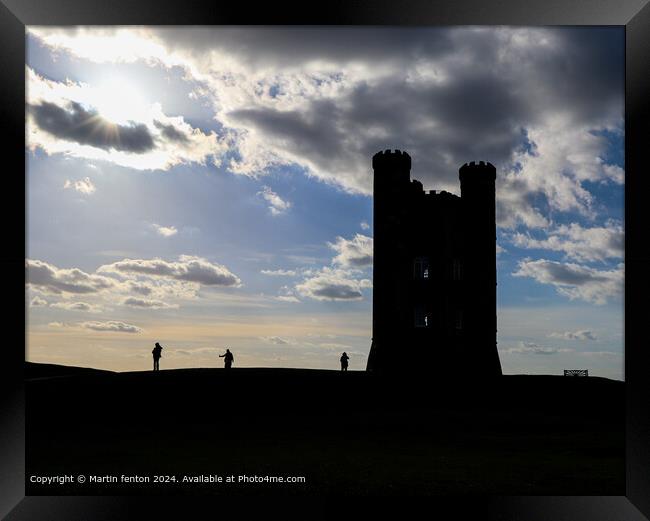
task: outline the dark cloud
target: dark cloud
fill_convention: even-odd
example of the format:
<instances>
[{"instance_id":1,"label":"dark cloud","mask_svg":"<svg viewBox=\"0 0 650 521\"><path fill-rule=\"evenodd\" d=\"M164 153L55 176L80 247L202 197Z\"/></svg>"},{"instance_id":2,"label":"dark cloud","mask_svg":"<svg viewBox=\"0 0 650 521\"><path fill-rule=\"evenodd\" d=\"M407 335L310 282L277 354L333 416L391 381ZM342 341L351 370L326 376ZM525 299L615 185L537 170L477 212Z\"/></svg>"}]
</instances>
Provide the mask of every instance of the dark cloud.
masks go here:
<instances>
[{"instance_id":1,"label":"dark cloud","mask_svg":"<svg viewBox=\"0 0 650 521\"><path fill-rule=\"evenodd\" d=\"M189 30L185 28L156 28L154 33L165 42L166 47L172 50L181 50L199 58L210 50L221 51L251 67L283 66L290 67L300 67L306 62L314 61L348 63L371 60L378 65L389 62L413 61L424 56L438 55L451 51L453 44L448 31L425 29L368 28L320 27L309 28L299 27L265 28L233 27L206 28L196 27Z\"/></svg>"},{"instance_id":2,"label":"dark cloud","mask_svg":"<svg viewBox=\"0 0 650 521\"><path fill-rule=\"evenodd\" d=\"M357 269L351 269L324 267L319 271L309 273L307 277L300 283L295 286L295 290L302 296L311 298L317 300L338 300L342 301L359 300L363 299L362 289L372 287L372 282L368 279L363 279L357 278L361 272Z\"/></svg>"},{"instance_id":3,"label":"dark cloud","mask_svg":"<svg viewBox=\"0 0 650 521\"><path fill-rule=\"evenodd\" d=\"M153 291L151 287L141 282L129 281L128 283L131 290L142 295L146 296L150 295Z\"/></svg>"},{"instance_id":4,"label":"dark cloud","mask_svg":"<svg viewBox=\"0 0 650 521\"><path fill-rule=\"evenodd\" d=\"M94 293L114 286L114 282L108 278L92 274L88 274L77 268L67 269L58 268L43 261L27 259L25 264L26 272L26 279L28 283L38 288L50 293L59 294L63 292L70 293L81 294Z\"/></svg>"},{"instance_id":5,"label":"dark cloud","mask_svg":"<svg viewBox=\"0 0 650 521\"><path fill-rule=\"evenodd\" d=\"M557 291L573 300L577 298L598 304L605 304L608 298L621 296L623 288L623 264L619 264L614 270L599 270L586 266L570 263L563 263L544 259L534 260L525 259L518 263L518 269L512 275L516 277L531 277L540 283L555 286Z\"/></svg>"},{"instance_id":6,"label":"dark cloud","mask_svg":"<svg viewBox=\"0 0 650 521\"><path fill-rule=\"evenodd\" d=\"M157 120L154 120L154 126L161 130L161 134L169 141L176 142L182 144L188 144L189 140L186 134L170 124L165 124Z\"/></svg>"},{"instance_id":7,"label":"dark cloud","mask_svg":"<svg viewBox=\"0 0 650 521\"><path fill-rule=\"evenodd\" d=\"M356 288L343 284L323 284L312 290L312 295L316 297L320 297L333 300L356 300L362 298L362 293Z\"/></svg>"},{"instance_id":8,"label":"dark cloud","mask_svg":"<svg viewBox=\"0 0 650 521\"><path fill-rule=\"evenodd\" d=\"M209 286L239 286L241 282L239 278L222 265L212 263L203 258L190 256L181 256L179 260L171 262L160 259L127 259L100 267L98 271L110 273L137 274L159 277L164 277L181 281L194 282Z\"/></svg>"},{"instance_id":9,"label":"dark cloud","mask_svg":"<svg viewBox=\"0 0 650 521\"><path fill-rule=\"evenodd\" d=\"M152 135L144 124L119 125L106 120L95 110L87 109L77 102L69 102L65 108L53 103L44 101L40 103L27 106L33 118L35 123L43 130L58 138L107 150L111 149L133 153L146 153L155 147Z\"/></svg>"},{"instance_id":10,"label":"dark cloud","mask_svg":"<svg viewBox=\"0 0 650 521\"><path fill-rule=\"evenodd\" d=\"M366 191L370 188L369 158L378 150L389 148L407 149L413 158L413 174L429 188L457 186L458 167L468 160L487 159L503 170L512 161L512 154L526 142L526 128L543 122L549 114L562 114L568 125L601 125L607 118L623 116L623 32L614 28L465 28L395 29L257 29L177 31L163 29L155 32L171 47L180 48L195 56L209 48L234 56L242 64L264 63L275 73L281 74L292 68L320 62L331 65L333 70L343 71L353 63L367 68L368 81L355 81L335 98L314 97L294 111L269 106L239 109L228 113L229 123L255 129L264 136L264 141L326 174L326 179ZM410 77L419 61L426 72L440 70L440 77ZM341 72L335 80L346 83L345 72Z\"/></svg>"},{"instance_id":11,"label":"dark cloud","mask_svg":"<svg viewBox=\"0 0 650 521\"><path fill-rule=\"evenodd\" d=\"M128 306L137 308L156 309L160 309L175 308L179 306L169 304L158 300L138 298L139 297L128 297L122 301L122 304Z\"/></svg>"}]
</instances>

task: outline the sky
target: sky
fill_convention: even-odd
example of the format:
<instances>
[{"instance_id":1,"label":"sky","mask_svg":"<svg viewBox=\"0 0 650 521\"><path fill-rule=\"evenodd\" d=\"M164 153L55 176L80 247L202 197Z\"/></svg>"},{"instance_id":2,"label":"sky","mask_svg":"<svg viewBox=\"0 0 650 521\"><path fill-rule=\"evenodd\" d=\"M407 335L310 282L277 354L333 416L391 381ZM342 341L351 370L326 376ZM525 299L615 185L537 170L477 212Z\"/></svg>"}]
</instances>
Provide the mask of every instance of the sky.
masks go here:
<instances>
[{"instance_id":1,"label":"sky","mask_svg":"<svg viewBox=\"0 0 650 521\"><path fill-rule=\"evenodd\" d=\"M337 368L340 352L348 352L351 370L365 370L371 335L372 305L372 154L384 149L404 149L412 156L412 176L427 188L459 194L458 168L467 161L487 160L497 167L498 350L504 374L562 374L563 369L588 369L592 375L623 380L624 172L624 31L617 27L344 27L27 27L26 92L26 252L27 360L125 371L150 369L153 343L164 345L161 368L220 367L226 346L235 354L235 366Z\"/></svg>"}]
</instances>

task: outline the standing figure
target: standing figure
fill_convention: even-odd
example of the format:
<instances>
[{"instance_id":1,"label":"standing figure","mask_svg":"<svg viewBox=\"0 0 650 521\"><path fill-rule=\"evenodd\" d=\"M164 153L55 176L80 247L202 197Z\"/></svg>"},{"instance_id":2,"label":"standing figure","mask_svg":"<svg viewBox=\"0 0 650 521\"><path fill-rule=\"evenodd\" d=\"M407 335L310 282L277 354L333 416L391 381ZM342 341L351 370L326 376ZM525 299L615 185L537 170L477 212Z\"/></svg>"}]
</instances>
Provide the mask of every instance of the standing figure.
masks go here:
<instances>
[{"instance_id":1,"label":"standing figure","mask_svg":"<svg viewBox=\"0 0 650 521\"><path fill-rule=\"evenodd\" d=\"M154 349L152 350L153 360L153 370L158 372L159 368L159 359L161 358L162 346L158 343L156 341Z\"/></svg>"},{"instance_id":2,"label":"standing figure","mask_svg":"<svg viewBox=\"0 0 650 521\"><path fill-rule=\"evenodd\" d=\"M348 366L348 362L349 358L345 351L340 358L341 367L341 371L347 371Z\"/></svg>"},{"instance_id":3,"label":"standing figure","mask_svg":"<svg viewBox=\"0 0 650 521\"><path fill-rule=\"evenodd\" d=\"M218 356L220 357L224 357L225 370L226 369L230 369L234 361L234 357L227 347L225 354L221 355Z\"/></svg>"}]
</instances>

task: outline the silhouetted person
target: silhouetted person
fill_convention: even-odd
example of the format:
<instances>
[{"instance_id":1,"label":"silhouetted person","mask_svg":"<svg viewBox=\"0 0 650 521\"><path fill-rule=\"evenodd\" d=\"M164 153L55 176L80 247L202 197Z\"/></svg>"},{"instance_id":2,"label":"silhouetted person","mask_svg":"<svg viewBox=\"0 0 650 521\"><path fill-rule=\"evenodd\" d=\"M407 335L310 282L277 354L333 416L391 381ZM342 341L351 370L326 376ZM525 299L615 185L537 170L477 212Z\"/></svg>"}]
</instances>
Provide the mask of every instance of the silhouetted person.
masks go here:
<instances>
[{"instance_id":1,"label":"silhouetted person","mask_svg":"<svg viewBox=\"0 0 650 521\"><path fill-rule=\"evenodd\" d=\"M153 370L158 372L159 368L159 359L161 358L162 346L158 343L156 341L154 349L152 350L153 360Z\"/></svg>"},{"instance_id":2,"label":"silhouetted person","mask_svg":"<svg viewBox=\"0 0 650 521\"><path fill-rule=\"evenodd\" d=\"M219 357L224 357L225 370L226 369L230 369L234 360L234 356L232 354L229 350L230 349L226 349L226 353L222 355L219 355Z\"/></svg>"},{"instance_id":3,"label":"silhouetted person","mask_svg":"<svg viewBox=\"0 0 650 521\"><path fill-rule=\"evenodd\" d=\"M348 362L349 358L345 351L340 358L341 367L341 371L347 371L348 366Z\"/></svg>"}]
</instances>

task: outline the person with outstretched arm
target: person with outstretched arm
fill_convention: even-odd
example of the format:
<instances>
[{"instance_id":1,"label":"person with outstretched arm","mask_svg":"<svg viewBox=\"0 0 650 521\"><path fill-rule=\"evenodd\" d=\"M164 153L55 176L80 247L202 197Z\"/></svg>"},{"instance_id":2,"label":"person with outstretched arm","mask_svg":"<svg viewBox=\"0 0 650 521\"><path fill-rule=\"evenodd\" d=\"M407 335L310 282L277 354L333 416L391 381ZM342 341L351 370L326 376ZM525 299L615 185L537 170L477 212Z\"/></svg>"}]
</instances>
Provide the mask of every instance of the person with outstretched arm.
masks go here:
<instances>
[{"instance_id":1,"label":"person with outstretched arm","mask_svg":"<svg viewBox=\"0 0 650 521\"><path fill-rule=\"evenodd\" d=\"M218 356L224 358L225 369L230 369L234 361L234 357L228 348L227 348L225 354Z\"/></svg>"}]
</instances>

